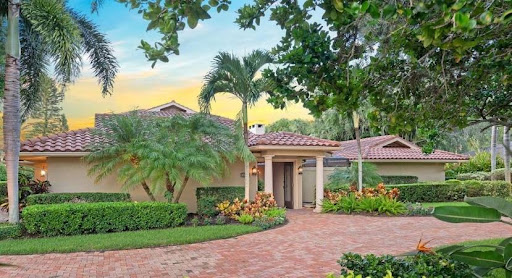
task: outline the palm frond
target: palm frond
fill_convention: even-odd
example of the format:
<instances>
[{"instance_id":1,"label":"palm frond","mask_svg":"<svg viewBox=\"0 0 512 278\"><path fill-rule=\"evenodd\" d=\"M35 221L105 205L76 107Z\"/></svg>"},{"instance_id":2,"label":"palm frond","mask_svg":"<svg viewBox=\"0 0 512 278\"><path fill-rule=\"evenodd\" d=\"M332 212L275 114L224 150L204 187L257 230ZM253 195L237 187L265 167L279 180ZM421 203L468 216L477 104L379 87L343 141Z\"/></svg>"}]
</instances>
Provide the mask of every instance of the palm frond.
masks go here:
<instances>
[{"instance_id":1,"label":"palm frond","mask_svg":"<svg viewBox=\"0 0 512 278\"><path fill-rule=\"evenodd\" d=\"M52 59L55 64L55 73L58 79L64 83L72 81L79 73L81 66L81 44L82 40L80 30L65 8L65 2L60 0L32 0L22 2L23 17L30 22L33 31L38 33L47 48L48 54Z\"/></svg>"},{"instance_id":2,"label":"palm frond","mask_svg":"<svg viewBox=\"0 0 512 278\"><path fill-rule=\"evenodd\" d=\"M99 84L102 86L102 92L103 96L112 94L114 82L119 66L109 42L105 35L98 31L98 27L84 16L79 14L69 8L69 13L80 30L83 41L84 50L88 55L95 75L98 79Z\"/></svg>"}]
</instances>

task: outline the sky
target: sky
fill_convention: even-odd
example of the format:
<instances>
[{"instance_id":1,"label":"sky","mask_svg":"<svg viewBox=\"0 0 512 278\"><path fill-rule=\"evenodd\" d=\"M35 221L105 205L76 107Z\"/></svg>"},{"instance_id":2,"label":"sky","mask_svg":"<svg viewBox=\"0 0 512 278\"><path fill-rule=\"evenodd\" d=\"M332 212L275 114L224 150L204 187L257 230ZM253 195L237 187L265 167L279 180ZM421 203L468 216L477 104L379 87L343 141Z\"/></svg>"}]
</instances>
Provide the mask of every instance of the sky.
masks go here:
<instances>
[{"instance_id":1,"label":"sky","mask_svg":"<svg viewBox=\"0 0 512 278\"><path fill-rule=\"evenodd\" d=\"M157 63L153 70L150 63L145 59L143 51L137 49L141 38L151 43L158 41L161 35L156 32L146 32L147 22L134 10L130 10L123 5L114 1L106 1L97 14L90 14L90 0L71 0L67 3L74 9L86 15L95 22L111 42L120 67L112 96L102 97L100 89L85 56L81 76L67 89L63 107L71 129L93 126L95 113L116 112L148 108L174 100L194 110L198 110L197 97L202 86L203 76L211 69L211 62L218 51L226 51L242 56L256 49L270 49L278 43L284 32L273 23L265 20L257 30L241 30L234 22L237 9L249 0L236 0L228 11L218 14L212 10L212 18L201 22L194 30L188 29L180 33L180 56L171 56L168 63ZM312 119L307 110L300 104L291 104L284 110L276 110L266 102L266 95L249 111L249 123L260 123L269 124L281 118L301 118ZM240 110L242 103L227 94L218 96L212 106L212 114L234 118Z\"/></svg>"}]
</instances>

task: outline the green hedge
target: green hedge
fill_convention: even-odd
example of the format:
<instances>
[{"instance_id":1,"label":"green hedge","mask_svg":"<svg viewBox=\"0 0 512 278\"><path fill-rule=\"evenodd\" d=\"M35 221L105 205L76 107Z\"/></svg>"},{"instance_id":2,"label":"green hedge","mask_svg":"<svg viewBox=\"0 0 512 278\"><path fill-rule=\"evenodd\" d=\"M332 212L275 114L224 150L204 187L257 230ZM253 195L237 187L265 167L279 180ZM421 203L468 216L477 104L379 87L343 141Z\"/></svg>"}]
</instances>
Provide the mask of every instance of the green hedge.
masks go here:
<instances>
[{"instance_id":1,"label":"green hedge","mask_svg":"<svg viewBox=\"0 0 512 278\"><path fill-rule=\"evenodd\" d=\"M389 185L396 184L406 184L417 183L418 181L418 177L416 176L401 176L385 175L380 177L382 178L384 184L391 184Z\"/></svg>"},{"instance_id":2,"label":"green hedge","mask_svg":"<svg viewBox=\"0 0 512 278\"><path fill-rule=\"evenodd\" d=\"M216 205L226 200L232 200L236 198L244 199L245 195L245 191L244 187L236 186L230 187L202 187L196 189L197 207L197 213L200 215L212 217L218 214L218 212L216 209Z\"/></svg>"},{"instance_id":3,"label":"green hedge","mask_svg":"<svg viewBox=\"0 0 512 278\"><path fill-rule=\"evenodd\" d=\"M27 197L27 205L48 204L75 203L85 203L108 202L126 202L131 201L130 195L127 193L108 193L92 192L90 193L86 192L84 193L55 193L37 194L31 195Z\"/></svg>"},{"instance_id":4,"label":"green hedge","mask_svg":"<svg viewBox=\"0 0 512 278\"><path fill-rule=\"evenodd\" d=\"M146 229L174 227L183 223L187 215L187 209L185 204L175 204L159 202L143 202L139 203L125 202L106 202L104 203L95 203L36 205L26 207L22 212L23 224L28 233L45 236L70 235L115 232L131 230L142 230Z\"/></svg>"},{"instance_id":5,"label":"green hedge","mask_svg":"<svg viewBox=\"0 0 512 278\"><path fill-rule=\"evenodd\" d=\"M0 200L6 197L7 197L7 181L0 181L0 198L1 198Z\"/></svg>"},{"instance_id":6,"label":"green hedge","mask_svg":"<svg viewBox=\"0 0 512 278\"><path fill-rule=\"evenodd\" d=\"M2 240L12 238L16 238L21 236L22 234L22 230L20 225L2 224L0 224L0 240Z\"/></svg>"},{"instance_id":7,"label":"green hedge","mask_svg":"<svg viewBox=\"0 0 512 278\"><path fill-rule=\"evenodd\" d=\"M479 181L475 180L465 181L456 181L437 182L410 184L405 184L393 186L398 188L400 191L400 196L399 198L401 201L414 203L419 202L440 202L463 201L465 196L471 197L484 196L491 196L507 198L511 196L511 184L503 181Z\"/></svg>"}]
</instances>

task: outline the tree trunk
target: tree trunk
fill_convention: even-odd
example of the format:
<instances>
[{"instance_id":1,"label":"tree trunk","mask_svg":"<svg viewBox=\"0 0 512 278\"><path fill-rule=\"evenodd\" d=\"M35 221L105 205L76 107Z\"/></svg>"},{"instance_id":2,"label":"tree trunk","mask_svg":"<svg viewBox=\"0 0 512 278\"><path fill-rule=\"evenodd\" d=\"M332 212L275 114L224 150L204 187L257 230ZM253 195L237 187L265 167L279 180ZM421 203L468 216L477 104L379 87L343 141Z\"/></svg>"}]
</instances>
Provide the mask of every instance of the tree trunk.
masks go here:
<instances>
[{"instance_id":1,"label":"tree trunk","mask_svg":"<svg viewBox=\"0 0 512 278\"><path fill-rule=\"evenodd\" d=\"M170 197L166 195L166 197L168 200L168 202L172 202L174 199L175 183L171 182L170 178L168 173L166 173L166 186L167 194L170 194Z\"/></svg>"},{"instance_id":2,"label":"tree trunk","mask_svg":"<svg viewBox=\"0 0 512 278\"><path fill-rule=\"evenodd\" d=\"M249 141L248 120L248 105L246 101L245 102L244 100L242 109L243 123L244 140L246 145L248 146ZM250 169L249 163L248 161L244 161L244 184L245 192L244 196L246 200L250 199Z\"/></svg>"},{"instance_id":3,"label":"tree trunk","mask_svg":"<svg viewBox=\"0 0 512 278\"><path fill-rule=\"evenodd\" d=\"M189 180L189 176L187 175L186 175L181 186L178 190L175 198L174 199L174 203L178 203L181 196Z\"/></svg>"},{"instance_id":4,"label":"tree trunk","mask_svg":"<svg viewBox=\"0 0 512 278\"><path fill-rule=\"evenodd\" d=\"M510 146L510 128L505 126L502 128L504 129L503 142L504 147L504 151L505 177L505 181L510 182L511 182L511 178L510 159L510 152L509 154Z\"/></svg>"},{"instance_id":5,"label":"tree trunk","mask_svg":"<svg viewBox=\"0 0 512 278\"><path fill-rule=\"evenodd\" d=\"M496 126L492 126L491 131L491 151L490 149L491 155L491 172L495 171L496 169L496 154L497 136L497 128ZM491 175L491 179L494 180L496 180L495 179L494 175Z\"/></svg>"},{"instance_id":6,"label":"tree trunk","mask_svg":"<svg viewBox=\"0 0 512 278\"><path fill-rule=\"evenodd\" d=\"M363 183L363 175L362 154L360 138L360 136L359 115L354 110L353 115L353 117L355 133L358 151L358 191L362 193Z\"/></svg>"},{"instance_id":7,"label":"tree trunk","mask_svg":"<svg viewBox=\"0 0 512 278\"><path fill-rule=\"evenodd\" d=\"M20 0L10 0L8 3L8 26L6 46L6 53L4 99L3 124L5 156L6 167L9 208L9 223L15 223L19 222L18 173L20 143L20 128L21 124L20 105L20 69L19 62L20 55L19 24Z\"/></svg>"},{"instance_id":8,"label":"tree trunk","mask_svg":"<svg viewBox=\"0 0 512 278\"><path fill-rule=\"evenodd\" d=\"M146 193L149 197L151 201L156 201L156 200L149 187L145 181L144 180L141 184L141 185Z\"/></svg>"}]
</instances>

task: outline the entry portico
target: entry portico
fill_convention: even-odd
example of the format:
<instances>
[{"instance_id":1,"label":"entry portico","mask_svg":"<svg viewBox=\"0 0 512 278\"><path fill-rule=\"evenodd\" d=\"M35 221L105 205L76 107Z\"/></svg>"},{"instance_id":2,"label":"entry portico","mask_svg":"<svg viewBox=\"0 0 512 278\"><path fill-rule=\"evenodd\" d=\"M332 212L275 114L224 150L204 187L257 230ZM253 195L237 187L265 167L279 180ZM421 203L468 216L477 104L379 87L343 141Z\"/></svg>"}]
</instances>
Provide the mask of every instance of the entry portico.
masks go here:
<instances>
[{"instance_id":1,"label":"entry portico","mask_svg":"<svg viewBox=\"0 0 512 278\"><path fill-rule=\"evenodd\" d=\"M250 149L257 159L257 166L252 166L255 171L251 171L251 178L260 178L264 183L264 191L273 194L279 206L295 209L302 208L302 165L304 160L309 159L315 159L316 163L316 191L321 193L316 195L316 211L321 211L321 200L323 197L324 177L323 172L323 157L330 156L332 152L338 150L340 143L338 142L290 133L284 132L278 133L272 133L256 135L252 135L249 144ZM250 190L250 192L255 192L255 190ZM255 183L251 182L249 186Z\"/></svg>"}]
</instances>

